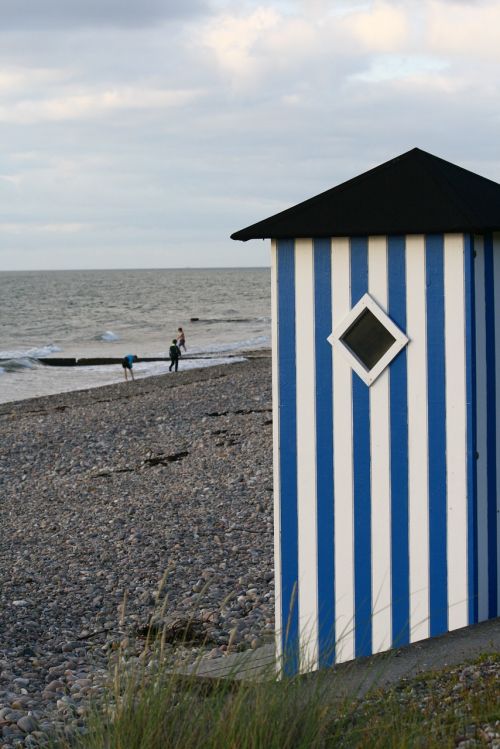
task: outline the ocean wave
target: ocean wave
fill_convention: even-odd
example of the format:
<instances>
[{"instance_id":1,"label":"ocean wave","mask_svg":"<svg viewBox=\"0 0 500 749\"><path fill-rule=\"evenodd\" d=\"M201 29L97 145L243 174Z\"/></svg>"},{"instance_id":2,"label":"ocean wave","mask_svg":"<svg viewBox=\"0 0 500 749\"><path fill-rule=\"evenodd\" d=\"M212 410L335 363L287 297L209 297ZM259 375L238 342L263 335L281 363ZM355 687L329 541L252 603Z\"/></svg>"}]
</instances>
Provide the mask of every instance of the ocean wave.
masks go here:
<instances>
[{"instance_id":1,"label":"ocean wave","mask_svg":"<svg viewBox=\"0 0 500 749\"><path fill-rule=\"evenodd\" d=\"M95 336L95 340L109 342L115 342L120 341L120 336L109 330Z\"/></svg>"},{"instance_id":2,"label":"ocean wave","mask_svg":"<svg viewBox=\"0 0 500 749\"><path fill-rule=\"evenodd\" d=\"M26 354L29 358L43 358L48 356L53 353L61 352L63 350L57 345L53 344L49 344L38 348L34 348L27 351Z\"/></svg>"},{"instance_id":3,"label":"ocean wave","mask_svg":"<svg viewBox=\"0 0 500 749\"><path fill-rule=\"evenodd\" d=\"M5 372L13 372L20 371L28 369L34 369L37 365L37 361L38 360L26 357L21 358L9 359L1 359L1 368L5 374Z\"/></svg>"},{"instance_id":4,"label":"ocean wave","mask_svg":"<svg viewBox=\"0 0 500 749\"><path fill-rule=\"evenodd\" d=\"M31 370L35 368L39 365L38 359L46 357L53 353L59 352L63 349L54 344L49 344L44 346L32 348L24 351L0 351L0 364L1 374L12 372L19 372L25 370Z\"/></svg>"},{"instance_id":5,"label":"ocean wave","mask_svg":"<svg viewBox=\"0 0 500 749\"><path fill-rule=\"evenodd\" d=\"M49 356L50 354L62 351L60 347L54 344L47 344L47 345L26 350L12 350L0 351L0 360L9 360L26 358L33 359L43 358Z\"/></svg>"}]
</instances>

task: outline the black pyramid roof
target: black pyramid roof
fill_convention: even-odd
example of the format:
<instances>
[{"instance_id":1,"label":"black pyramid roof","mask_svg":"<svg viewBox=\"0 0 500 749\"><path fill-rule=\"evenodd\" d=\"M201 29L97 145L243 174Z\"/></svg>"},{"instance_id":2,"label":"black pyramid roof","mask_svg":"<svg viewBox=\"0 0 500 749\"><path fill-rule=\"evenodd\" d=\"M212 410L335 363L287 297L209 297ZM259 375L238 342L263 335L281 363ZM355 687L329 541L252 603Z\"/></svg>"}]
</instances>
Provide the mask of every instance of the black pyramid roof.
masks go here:
<instances>
[{"instance_id":1,"label":"black pyramid roof","mask_svg":"<svg viewBox=\"0 0 500 749\"><path fill-rule=\"evenodd\" d=\"M244 241L256 238L285 238L452 232L480 232L500 230L500 184L490 180L415 147L408 152L318 195L233 234L230 238Z\"/></svg>"}]
</instances>

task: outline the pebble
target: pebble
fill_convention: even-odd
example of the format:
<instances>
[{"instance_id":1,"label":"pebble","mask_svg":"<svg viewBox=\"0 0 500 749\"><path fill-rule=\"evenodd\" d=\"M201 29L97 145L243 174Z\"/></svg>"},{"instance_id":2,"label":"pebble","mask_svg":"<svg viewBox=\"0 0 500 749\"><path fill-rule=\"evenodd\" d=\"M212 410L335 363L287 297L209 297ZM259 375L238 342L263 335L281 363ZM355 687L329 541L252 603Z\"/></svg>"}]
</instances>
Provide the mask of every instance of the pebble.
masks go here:
<instances>
[{"instance_id":1,"label":"pebble","mask_svg":"<svg viewBox=\"0 0 500 749\"><path fill-rule=\"evenodd\" d=\"M32 716L28 715L22 717L17 721L17 725L23 732L28 733L32 732L38 728L38 723Z\"/></svg>"}]
</instances>

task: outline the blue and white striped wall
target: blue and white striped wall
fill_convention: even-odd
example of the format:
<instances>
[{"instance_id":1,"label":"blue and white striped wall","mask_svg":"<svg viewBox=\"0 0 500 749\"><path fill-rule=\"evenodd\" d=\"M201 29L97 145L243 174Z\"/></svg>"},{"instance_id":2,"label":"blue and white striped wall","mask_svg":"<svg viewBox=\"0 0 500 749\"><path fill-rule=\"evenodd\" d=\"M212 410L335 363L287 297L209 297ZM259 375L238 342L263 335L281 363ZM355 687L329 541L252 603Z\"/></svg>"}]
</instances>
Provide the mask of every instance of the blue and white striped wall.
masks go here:
<instances>
[{"instance_id":1,"label":"blue and white striped wall","mask_svg":"<svg viewBox=\"0 0 500 749\"><path fill-rule=\"evenodd\" d=\"M481 621L500 615L500 425L499 421L500 407L500 235L473 237L473 246L475 257L475 339L474 344L476 367L475 375L476 431L477 459L476 463L477 507L477 577L478 591L476 617Z\"/></svg>"},{"instance_id":2,"label":"blue and white striped wall","mask_svg":"<svg viewBox=\"0 0 500 749\"><path fill-rule=\"evenodd\" d=\"M437 635L499 614L499 522L500 440L496 439L500 398L500 236L444 235L282 240L272 242L276 612L279 652L285 654L285 671L307 671ZM366 291L410 339L407 346L369 388L354 372L345 357L335 352L327 339Z\"/></svg>"}]
</instances>

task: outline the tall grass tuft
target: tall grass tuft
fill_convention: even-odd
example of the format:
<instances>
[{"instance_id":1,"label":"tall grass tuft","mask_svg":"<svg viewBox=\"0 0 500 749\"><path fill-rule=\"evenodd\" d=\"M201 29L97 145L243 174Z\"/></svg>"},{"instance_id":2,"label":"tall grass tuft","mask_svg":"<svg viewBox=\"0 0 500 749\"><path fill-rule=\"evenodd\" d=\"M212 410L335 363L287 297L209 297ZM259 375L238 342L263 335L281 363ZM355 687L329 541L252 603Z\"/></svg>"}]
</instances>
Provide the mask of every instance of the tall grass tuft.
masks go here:
<instances>
[{"instance_id":1,"label":"tall grass tuft","mask_svg":"<svg viewBox=\"0 0 500 749\"><path fill-rule=\"evenodd\" d=\"M176 648L166 648L166 629L160 632L153 622L147 634L143 651L139 658L128 659L125 645L115 652L108 689L91 711L86 724L86 733L59 739L56 749L327 749L341 747L351 748L412 749L416 747L442 749L456 746L460 738L480 736L481 724L497 721L500 736L499 684L500 656L494 655L478 660L473 667L474 679L469 678L465 666L445 669L403 682L385 691L372 690L361 699L339 697L339 681L332 678L332 670L288 678L276 673L274 663L258 673L258 682L242 678L249 667L242 654L240 669L224 678L211 678L187 671L186 664L175 659ZM370 667L372 677L383 677L384 666L379 657ZM187 623L184 644L188 643L191 623ZM159 622L165 611L165 602L160 611Z\"/></svg>"},{"instance_id":2,"label":"tall grass tuft","mask_svg":"<svg viewBox=\"0 0 500 749\"><path fill-rule=\"evenodd\" d=\"M57 749L220 749L326 749L340 747L410 749L417 747L428 749L454 747L465 737L478 737L481 747L481 723L500 721L498 681L499 656L491 656L482 660L488 667L470 688L460 678L463 667L425 674L384 691L373 691L362 699L340 699L333 689L329 671L277 681L270 672L267 679L255 682L229 678L217 679L182 674L157 662L154 669L147 667L120 674L105 701L94 710L88 721L86 735L62 740Z\"/></svg>"},{"instance_id":3,"label":"tall grass tuft","mask_svg":"<svg viewBox=\"0 0 500 749\"><path fill-rule=\"evenodd\" d=\"M87 733L83 736L62 740L58 746L82 749L209 749L283 749L331 746L336 730L338 704L334 706L325 700L320 678L310 682L306 689L300 677L278 681L272 671L257 683L237 678L209 678L195 675L186 675L160 663L153 669L145 666L138 670L115 673L113 685L102 703L91 712L87 724Z\"/></svg>"}]
</instances>

